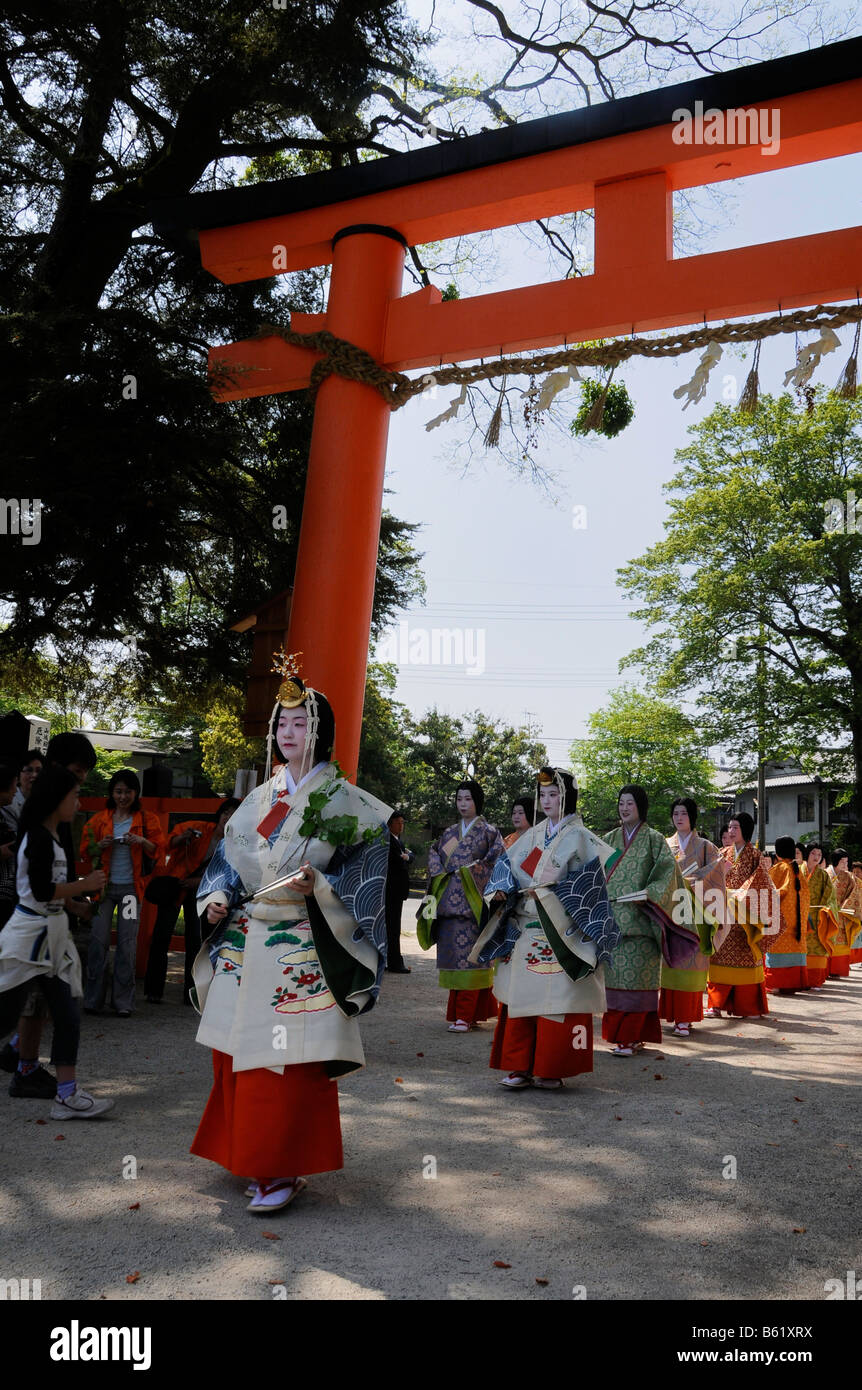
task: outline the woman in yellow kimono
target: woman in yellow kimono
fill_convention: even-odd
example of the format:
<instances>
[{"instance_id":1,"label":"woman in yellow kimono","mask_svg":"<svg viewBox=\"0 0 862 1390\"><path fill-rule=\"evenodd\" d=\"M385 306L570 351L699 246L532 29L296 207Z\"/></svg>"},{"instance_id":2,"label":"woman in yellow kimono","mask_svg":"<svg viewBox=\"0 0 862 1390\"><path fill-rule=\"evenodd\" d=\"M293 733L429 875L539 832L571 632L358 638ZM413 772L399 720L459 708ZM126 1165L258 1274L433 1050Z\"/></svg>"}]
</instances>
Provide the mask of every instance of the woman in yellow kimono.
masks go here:
<instances>
[{"instance_id":1,"label":"woman in yellow kimono","mask_svg":"<svg viewBox=\"0 0 862 1390\"><path fill-rule=\"evenodd\" d=\"M806 940L809 906L809 895L807 882L796 860L794 840L790 836L776 839L776 861L769 873L780 895L781 928L779 933L768 938L766 942L765 971L765 984L768 991L787 995L808 988Z\"/></svg>"},{"instance_id":2,"label":"woman in yellow kimono","mask_svg":"<svg viewBox=\"0 0 862 1390\"><path fill-rule=\"evenodd\" d=\"M709 1006L705 1018L721 1018L723 1008L731 1015L746 1017L765 1017L769 1011L764 979L764 968L761 941L767 928L771 936L777 934L780 915L778 893L762 863L760 853L751 842L754 826L753 818L747 812L741 812L728 822L732 844L722 852L725 863L728 915L731 926L719 949L710 959L707 989Z\"/></svg>"},{"instance_id":3,"label":"woman in yellow kimono","mask_svg":"<svg viewBox=\"0 0 862 1390\"><path fill-rule=\"evenodd\" d=\"M852 871L856 884L856 897L855 901L857 930L853 932L853 939L851 949L851 964L862 964L862 862L854 861L852 865Z\"/></svg>"},{"instance_id":4,"label":"woman in yellow kimono","mask_svg":"<svg viewBox=\"0 0 862 1390\"><path fill-rule=\"evenodd\" d=\"M832 952L832 943L839 931L839 924L834 890L828 874L823 865L823 854L820 845L807 845L807 860L803 870L808 885L810 902L806 947L809 988L818 992L828 977L829 959Z\"/></svg>"},{"instance_id":5,"label":"woman in yellow kimono","mask_svg":"<svg viewBox=\"0 0 862 1390\"><path fill-rule=\"evenodd\" d=\"M661 980L660 1017L674 1024L673 1033L676 1037L689 1038L692 1024L703 1019L703 995L706 988L708 965L716 933L725 924L726 910L725 878L721 853L713 843L696 833L698 806L692 798L677 798L671 809L675 832L667 842L683 876L693 893L697 904L695 922L700 938L700 951L687 969L674 969L663 961Z\"/></svg>"},{"instance_id":6,"label":"woman in yellow kimono","mask_svg":"<svg viewBox=\"0 0 862 1390\"><path fill-rule=\"evenodd\" d=\"M833 853L828 871L835 892L838 914L839 929L834 938L832 952L829 958L828 970L829 978L849 978L853 942L859 930L857 902L857 882L849 870L847 852L839 849Z\"/></svg>"}]
</instances>

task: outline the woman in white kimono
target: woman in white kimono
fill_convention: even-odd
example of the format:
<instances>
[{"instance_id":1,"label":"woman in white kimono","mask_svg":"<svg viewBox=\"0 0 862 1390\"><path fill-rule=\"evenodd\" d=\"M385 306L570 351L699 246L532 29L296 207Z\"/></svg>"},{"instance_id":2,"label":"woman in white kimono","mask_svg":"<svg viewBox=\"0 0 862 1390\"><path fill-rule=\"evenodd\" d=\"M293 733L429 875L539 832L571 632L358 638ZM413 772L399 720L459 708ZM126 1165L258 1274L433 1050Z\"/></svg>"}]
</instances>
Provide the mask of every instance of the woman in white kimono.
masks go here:
<instances>
[{"instance_id":1,"label":"woman in white kimono","mask_svg":"<svg viewBox=\"0 0 862 1390\"><path fill-rule=\"evenodd\" d=\"M217 928L196 959L194 973L197 1006L203 1015L196 1040L213 1049L214 1085L191 1150L251 1179L249 1210L262 1215L287 1205L306 1184L299 1173L333 1171L343 1166L336 1078L365 1064L357 1017L375 1004L386 957L385 892L389 847L386 825L391 808L345 781L332 761L335 735L334 715L325 696L306 686L282 657L283 680L269 734L285 764L247 796L230 821L200 885L197 909Z\"/></svg>"},{"instance_id":2,"label":"woman in white kimono","mask_svg":"<svg viewBox=\"0 0 862 1390\"><path fill-rule=\"evenodd\" d=\"M509 1072L500 1082L508 1088L560 1089L564 1078L593 1070L592 1013L604 1011L603 966L610 960L619 937L606 888L603 866L616 852L585 827L576 812L577 786L572 773L545 767L538 773L538 798L546 819L527 829L498 859L484 896L495 910L470 959L488 965L497 961L493 989L501 1004L489 1066Z\"/></svg>"}]
</instances>

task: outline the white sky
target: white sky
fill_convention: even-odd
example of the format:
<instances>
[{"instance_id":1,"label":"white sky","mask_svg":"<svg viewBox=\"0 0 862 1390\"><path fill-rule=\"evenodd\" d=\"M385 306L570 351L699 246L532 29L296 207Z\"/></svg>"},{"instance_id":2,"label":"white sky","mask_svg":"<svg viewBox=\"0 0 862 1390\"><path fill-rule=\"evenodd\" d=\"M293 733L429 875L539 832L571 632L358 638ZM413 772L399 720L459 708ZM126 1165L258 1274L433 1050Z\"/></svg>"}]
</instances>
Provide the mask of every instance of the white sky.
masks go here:
<instances>
[{"instance_id":1,"label":"white sky","mask_svg":"<svg viewBox=\"0 0 862 1390\"><path fill-rule=\"evenodd\" d=\"M440 389L435 400L420 396L392 416L388 455L386 504L397 517L422 523L418 541L428 586L426 607L401 615L414 646L414 661L400 664L397 696L417 715L432 705L455 715L477 708L520 725L528 710L554 761L565 762L571 740L586 734L585 720L630 673L618 675L618 661L643 640L643 630L627 616L627 605L615 582L615 570L661 538L665 507L661 486L675 473L674 450L686 446L688 426L698 423L721 400L728 376L736 376L740 390L750 363L726 349L703 402L684 411L672 392L693 374L699 353L660 363L636 360L618 371L636 404L636 419L614 440L586 444L546 431L545 460L559 478L555 503L527 478L516 477L493 453L479 453L466 470L449 462L453 447L467 438L466 425L456 421L427 434L423 426L457 395L457 388ZM697 248L706 252L862 223L862 154L724 184L728 203ZM522 234L498 234L494 277L459 279L462 295L562 277L549 271L546 253L531 250ZM421 632L437 628L462 629L471 651L473 675L463 665L416 665ZM778 392L796 356L793 336L766 341L760 363L761 392ZM849 353L851 329L843 329L841 348L825 358L813 381L834 384ZM586 529L573 528L573 506L587 507ZM557 401L579 404L577 385Z\"/></svg>"}]
</instances>

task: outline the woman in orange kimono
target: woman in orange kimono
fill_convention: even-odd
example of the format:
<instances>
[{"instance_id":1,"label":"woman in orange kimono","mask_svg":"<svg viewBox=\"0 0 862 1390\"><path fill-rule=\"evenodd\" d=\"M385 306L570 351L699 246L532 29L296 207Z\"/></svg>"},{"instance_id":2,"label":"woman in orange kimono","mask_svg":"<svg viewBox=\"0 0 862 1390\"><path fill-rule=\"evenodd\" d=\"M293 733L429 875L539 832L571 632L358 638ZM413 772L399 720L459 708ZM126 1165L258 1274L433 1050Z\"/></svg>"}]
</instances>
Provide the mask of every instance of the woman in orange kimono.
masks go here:
<instances>
[{"instance_id":1,"label":"woman in orange kimono","mask_svg":"<svg viewBox=\"0 0 862 1390\"><path fill-rule=\"evenodd\" d=\"M707 989L709 1006L705 1018L721 1018L723 1008L731 1015L746 1017L766 1016L769 1011L764 979L764 966L760 943L765 929L777 925L779 917L778 894L761 861L760 853L751 842L754 826L753 818L747 812L741 812L728 823L732 844L722 852L725 861L728 916L731 926L719 949L710 959Z\"/></svg>"},{"instance_id":2,"label":"woman in orange kimono","mask_svg":"<svg viewBox=\"0 0 862 1390\"><path fill-rule=\"evenodd\" d=\"M852 943L858 931L857 892L857 883L853 875L849 872L847 851L838 849L833 854L828 872L835 892L838 911L839 929L833 941L833 948L829 958L828 970L829 978L847 978L850 973Z\"/></svg>"},{"instance_id":3,"label":"woman in orange kimono","mask_svg":"<svg viewBox=\"0 0 862 1390\"><path fill-rule=\"evenodd\" d=\"M809 905L808 885L795 858L795 847L792 837L778 837L775 847L777 860L769 874L780 895L781 930L778 935L769 937L767 942L765 964L765 984L768 991L789 995L808 987L806 939Z\"/></svg>"},{"instance_id":4,"label":"woman in orange kimono","mask_svg":"<svg viewBox=\"0 0 862 1390\"><path fill-rule=\"evenodd\" d=\"M503 838L503 845L506 850L533 826L534 820L534 799L525 796L516 799L513 803L511 811L511 821L514 829Z\"/></svg>"},{"instance_id":5,"label":"woman in orange kimono","mask_svg":"<svg viewBox=\"0 0 862 1390\"><path fill-rule=\"evenodd\" d=\"M862 880L862 862L854 861L852 868L852 872L857 885L855 905L857 910L856 918L860 929L854 933L851 948L851 964L862 964L862 919Z\"/></svg>"},{"instance_id":6,"label":"woman in orange kimono","mask_svg":"<svg viewBox=\"0 0 862 1390\"><path fill-rule=\"evenodd\" d=\"M832 943L839 930L835 894L827 872L822 863L823 855L820 845L807 845L807 861L802 871L806 878L809 890L810 902L806 948L809 985L812 990L819 991L827 979L829 970L829 958L832 952Z\"/></svg>"}]
</instances>

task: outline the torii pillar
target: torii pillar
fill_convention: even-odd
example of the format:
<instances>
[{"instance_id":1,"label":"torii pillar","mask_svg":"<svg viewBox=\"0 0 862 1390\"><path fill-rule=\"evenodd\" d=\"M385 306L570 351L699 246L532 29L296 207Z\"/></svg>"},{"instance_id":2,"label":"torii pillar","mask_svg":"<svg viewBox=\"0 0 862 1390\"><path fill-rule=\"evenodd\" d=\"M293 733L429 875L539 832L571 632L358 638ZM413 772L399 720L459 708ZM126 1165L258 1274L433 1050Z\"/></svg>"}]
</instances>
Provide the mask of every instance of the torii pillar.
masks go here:
<instances>
[{"instance_id":1,"label":"torii pillar","mask_svg":"<svg viewBox=\"0 0 862 1390\"><path fill-rule=\"evenodd\" d=\"M302 669L308 681L328 695L336 715L336 752L349 776L356 775L380 530L390 407L376 388L332 374L319 387L312 432L288 640L289 652L303 652ZM326 323L330 332L366 350L377 361L382 361L389 304L401 294L406 242L398 232L389 228L363 224L344 228L333 239L332 268Z\"/></svg>"}]
</instances>

